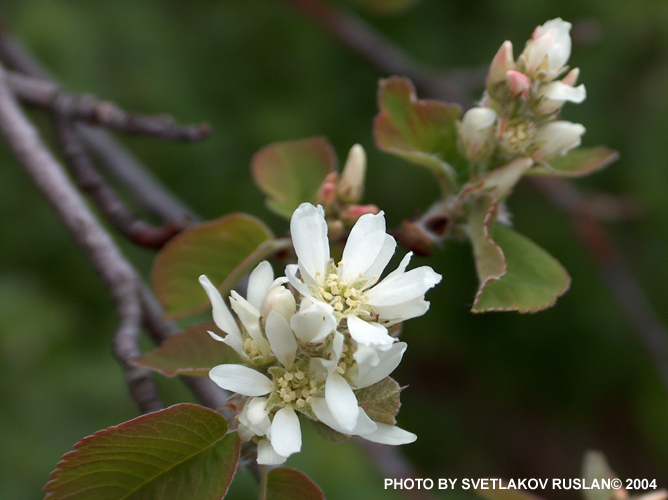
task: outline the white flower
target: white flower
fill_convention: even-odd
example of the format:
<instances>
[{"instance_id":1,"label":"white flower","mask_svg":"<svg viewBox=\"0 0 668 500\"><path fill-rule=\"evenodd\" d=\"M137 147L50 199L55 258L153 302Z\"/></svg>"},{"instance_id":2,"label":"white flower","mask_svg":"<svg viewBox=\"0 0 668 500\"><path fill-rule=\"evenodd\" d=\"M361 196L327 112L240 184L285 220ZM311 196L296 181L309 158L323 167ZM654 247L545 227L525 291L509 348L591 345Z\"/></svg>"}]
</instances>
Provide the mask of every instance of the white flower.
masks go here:
<instances>
[{"instance_id":1,"label":"white flower","mask_svg":"<svg viewBox=\"0 0 668 500\"><path fill-rule=\"evenodd\" d=\"M521 57L524 61L526 66L526 74L531 75L542 76L542 80L552 80L559 74L570 57L571 47L571 39L569 33L572 25L559 18L549 21L536 28L531 38L527 43Z\"/></svg>"},{"instance_id":2,"label":"white flower","mask_svg":"<svg viewBox=\"0 0 668 500\"><path fill-rule=\"evenodd\" d=\"M560 155L564 155L581 144L581 137L585 131L585 127L580 124L576 124L566 121L553 121L539 126L533 138L533 144L537 148L531 157L536 160L548 161Z\"/></svg>"},{"instance_id":3,"label":"white flower","mask_svg":"<svg viewBox=\"0 0 668 500\"><path fill-rule=\"evenodd\" d=\"M486 107L475 107L470 109L464 114L458 131L459 149L469 160L477 162L487 159L492 153L496 145L495 135L497 114L493 109Z\"/></svg>"},{"instance_id":4,"label":"white flower","mask_svg":"<svg viewBox=\"0 0 668 500\"><path fill-rule=\"evenodd\" d=\"M582 103L586 97L586 91L583 84L576 87L567 84L560 81L554 81L541 85L535 93L536 98L540 99L538 103L534 109L537 114L550 114L559 110L566 101L576 103Z\"/></svg>"},{"instance_id":5,"label":"white flower","mask_svg":"<svg viewBox=\"0 0 668 500\"><path fill-rule=\"evenodd\" d=\"M345 318L350 335L359 344L384 350L390 349L395 340L387 334L387 327L402 321L425 314L430 304L424 300L424 293L441 281L441 276L426 266L421 267L405 272L412 253L406 255L397 269L379 282L379 277L394 253L396 246L394 238L386 233L383 213L363 215L352 229L343 252L342 261L335 265L330 258L329 243L327 236L327 225L322 207L317 208L305 202L294 213L291 220L291 233L299 265L287 265L286 275L293 286L303 295L329 306L337 323ZM297 277L298 270L302 278Z\"/></svg>"},{"instance_id":6,"label":"white flower","mask_svg":"<svg viewBox=\"0 0 668 500\"><path fill-rule=\"evenodd\" d=\"M225 343L231 347L245 360L256 360L260 362L266 362L272 355L269 343L263 334L263 321L273 309L285 317L291 308L293 313L296 308L294 298L290 292L281 285L287 282L286 278L275 279L271 266L267 261L263 261L251 272L248 282L247 300L243 298L235 290L231 292L230 305L239 318L244 328L244 333L240 330L238 325L225 303L220 293L205 275L200 276L199 281L204 288L212 304L214 322L226 335L224 339L213 333L209 332L214 339Z\"/></svg>"}]
</instances>

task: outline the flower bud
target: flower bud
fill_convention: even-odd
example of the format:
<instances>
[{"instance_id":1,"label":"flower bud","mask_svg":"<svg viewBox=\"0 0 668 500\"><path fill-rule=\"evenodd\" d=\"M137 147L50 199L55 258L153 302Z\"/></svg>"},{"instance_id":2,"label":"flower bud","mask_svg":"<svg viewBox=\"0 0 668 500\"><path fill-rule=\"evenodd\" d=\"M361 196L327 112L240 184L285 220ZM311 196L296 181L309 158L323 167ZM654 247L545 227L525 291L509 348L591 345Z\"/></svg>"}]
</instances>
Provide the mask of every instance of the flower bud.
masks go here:
<instances>
[{"instance_id":1,"label":"flower bud","mask_svg":"<svg viewBox=\"0 0 668 500\"><path fill-rule=\"evenodd\" d=\"M275 311L285 317L289 321L290 317L296 312L296 302L294 296L288 289L283 286L276 286L268 292L260 308L260 313L264 320L269 316L270 312Z\"/></svg>"},{"instance_id":2,"label":"flower bud","mask_svg":"<svg viewBox=\"0 0 668 500\"><path fill-rule=\"evenodd\" d=\"M320 187L316 195L316 199L318 203L323 205L327 210L335 206L337 201L336 192L336 184L338 175L335 171L327 175L323 183Z\"/></svg>"},{"instance_id":3,"label":"flower bud","mask_svg":"<svg viewBox=\"0 0 668 500\"><path fill-rule=\"evenodd\" d=\"M494 58L490 66L486 82L488 88L493 85L502 82L506 80L506 75L507 71L515 69L515 65L513 57L513 49L511 41L505 41L500 48Z\"/></svg>"},{"instance_id":4,"label":"flower bud","mask_svg":"<svg viewBox=\"0 0 668 500\"><path fill-rule=\"evenodd\" d=\"M535 160L540 160L547 161L558 156L564 155L581 144L581 137L585 132L584 126L566 121L553 121L539 126L533 139L533 145L537 148L531 157Z\"/></svg>"},{"instance_id":5,"label":"flower bud","mask_svg":"<svg viewBox=\"0 0 668 500\"><path fill-rule=\"evenodd\" d=\"M355 144L350 151L339 182L337 188L337 193L340 200L345 203L357 203L361 200L364 188L366 168L366 155L364 149L359 144Z\"/></svg>"},{"instance_id":6,"label":"flower bud","mask_svg":"<svg viewBox=\"0 0 668 500\"><path fill-rule=\"evenodd\" d=\"M496 113L493 109L485 107L475 107L468 110L463 117L459 127L459 131L458 135L459 141L458 146L463 155L472 161L477 162L483 161L489 157L494 150L496 145L495 132Z\"/></svg>"},{"instance_id":7,"label":"flower bud","mask_svg":"<svg viewBox=\"0 0 668 500\"><path fill-rule=\"evenodd\" d=\"M544 80L552 80L559 74L570 56L571 48L571 41L569 33L572 24L557 18L537 27L527 44L521 56L524 61L527 74L537 76Z\"/></svg>"},{"instance_id":8,"label":"flower bud","mask_svg":"<svg viewBox=\"0 0 668 500\"><path fill-rule=\"evenodd\" d=\"M533 108L537 115L546 115L554 113L561 109L566 101L577 103L581 103L586 97L586 91L583 84L576 87L566 84L560 81L555 81L541 85L537 90L535 95L538 100L537 105Z\"/></svg>"},{"instance_id":9,"label":"flower bud","mask_svg":"<svg viewBox=\"0 0 668 500\"><path fill-rule=\"evenodd\" d=\"M351 205L345 210L340 213L339 217L346 225L350 226L354 225L361 216L367 214L378 214L380 210L376 205Z\"/></svg>"},{"instance_id":10,"label":"flower bud","mask_svg":"<svg viewBox=\"0 0 668 500\"><path fill-rule=\"evenodd\" d=\"M530 78L522 73L514 70L509 70L506 74L507 83L510 94L511 97L522 96L525 100L528 99L529 91L532 85L532 82Z\"/></svg>"}]
</instances>

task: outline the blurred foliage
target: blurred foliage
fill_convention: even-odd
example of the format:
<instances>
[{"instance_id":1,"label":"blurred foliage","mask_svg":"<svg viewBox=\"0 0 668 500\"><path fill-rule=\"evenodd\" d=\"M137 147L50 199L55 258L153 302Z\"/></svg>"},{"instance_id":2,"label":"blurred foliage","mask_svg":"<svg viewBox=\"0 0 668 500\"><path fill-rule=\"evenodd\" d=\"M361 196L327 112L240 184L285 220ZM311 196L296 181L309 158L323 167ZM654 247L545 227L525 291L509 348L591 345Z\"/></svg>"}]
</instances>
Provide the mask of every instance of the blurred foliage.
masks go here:
<instances>
[{"instance_id":1,"label":"blurred foliage","mask_svg":"<svg viewBox=\"0 0 668 500\"><path fill-rule=\"evenodd\" d=\"M386 209L390 227L439 195L429 173L375 149L371 132L379 74L283 2L273 0L153 1L3 0L0 10L3 22L39 56L68 89L93 93L139 112L168 112L181 121L211 121L215 136L200 145L167 144L148 139L121 139L176 193L209 220L233 211L246 211L266 221L278 235L286 231L286 223L267 209L248 168L253 153L270 142L325 135L339 152L359 141L370 157L365 201ZM571 290L550 310L533 315L468 313L477 283L469 245L452 243L429 259L417 259L413 265L429 264L444 275L443 283L428 295L433 305L429 315L406 324L403 335L410 347L395 377L406 388L398 424L418 434L418 442L403 449L425 477L578 477L582 454L589 448L601 449L621 477L656 478L659 485L668 486L668 411L666 396L647 355L564 216L527 185L520 185L510 204L516 228L553 254L574 278ZM489 1L424 0L399 15L376 17L357 2L342 2L416 58L442 68L476 68L488 64L503 40L512 40L517 54L536 25L558 16L574 23L572 65L580 67L589 98L580 106L565 107L564 118L585 124L584 146L605 144L621 152L621 161L578 183L583 188L636 197L646 207L641 219L608 225L628 262L665 322L668 308L666 252L668 245L668 167L668 2L652 0L525 0ZM137 415L109 346L116 320L109 300L94 273L4 146L0 146L0 408L0 498L35 499L61 456L84 436ZM353 441L334 445L320 441L305 425L304 450L286 464L306 472L323 488L328 500L398 498L396 493L382 490L382 479ZM159 379L167 403L191 400L180 381ZM229 498L253 498L255 483L245 472ZM146 277L150 271L152 253L124 246ZM577 492L549 491L549 499L576 498ZM445 498L466 496L458 492L435 492Z\"/></svg>"}]
</instances>

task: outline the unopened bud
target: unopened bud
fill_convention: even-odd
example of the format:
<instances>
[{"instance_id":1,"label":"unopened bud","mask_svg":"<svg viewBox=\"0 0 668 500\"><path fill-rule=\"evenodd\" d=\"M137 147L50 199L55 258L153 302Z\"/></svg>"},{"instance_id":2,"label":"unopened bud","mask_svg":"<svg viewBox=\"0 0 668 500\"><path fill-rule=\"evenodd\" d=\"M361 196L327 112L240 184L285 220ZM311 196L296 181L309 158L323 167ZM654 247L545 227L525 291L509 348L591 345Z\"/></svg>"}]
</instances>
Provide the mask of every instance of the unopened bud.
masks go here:
<instances>
[{"instance_id":1,"label":"unopened bud","mask_svg":"<svg viewBox=\"0 0 668 500\"><path fill-rule=\"evenodd\" d=\"M584 126L566 121L553 121L539 126L533 139L533 145L536 149L532 156L533 160L540 160L547 161L561 155L564 155L581 144L581 137L585 132Z\"/></svg>"},{"instance_id":2,"label":"unopened bud","mask_svg":"<svg viewBox=\"0 0 668 500\"><path fill-rule=\"evenodd\" d=\"M566 101L577 103L581 103L586 97L586 91L583 83L577 87L571 86L560 81L555 81L541 85L537 90L535 95L538 100L534 110L537 115L546 115L554 113L561 109Z\"/></svg>"},{"instance_id":3,"label":"unopened bud","mask_svg":"<svg viewBox=\"0 0 668 500\"><path fill-rule=\"evenodd\" d=\"M488 88L493 85L505 81L507 71L514 69L515 65L513 57L513 49L511 41L505 41L500 48L491 63L486 82Z\"/></svg>"},{"instance_id":4,"label":"unopened bud","mask_svg":"<svg viewBox=\"0 0 668 500\"><path fill-rule=\"evenodd\" d=\"M537 27L531 38L527 43L521 57L526 67L526 73L537 77L544 81L552 80L559 74L570 57L571 47L571 39L569 33L572 25L558 18Z\"/></svg>"},{"instance_id":5,"label":"unopened bud","mask_svg":"<svg viewBox=\"0 0 668 500\"><path fill-rule=\"evenodd\" d=\"M489 157L494 150L496 145L495 132L496 113L493 109L485 107L475 107L468 110L463 117L459 127L458 136L458 145L461 153L470 160L476 162L483 161Z\"/></svg>"},{"instance_id":6,"label":"unopened bud","mask_svg":"<svg viewBox=\"0 0 668 500\"><path fill-rule=\"evenodd\" d=\"M338 174L333 172L328 174L319 189L316 196L316 200L318 204L322 204L326 210L334 206L337 202L336 185Z\"/></svg>"},{"instance_id":7,"label":"unopened bud","mask_svg":"<svg viewBox=\"0 0 668 500\"><path fill-rule=\"evenodd\" d=\"M376 205L351 205L345 210L340 213L340 218L346 225L351 226L363 215L368 214L378 214L380 210Z\"/></svg>"},{"instance_id":8,"label":"unopened bud","mask_svg":"<svg viewBox=\"0 0 668 500\"><path fill-rule=\"evenodd\" d=\"M340 200L345 203L357 203L361 200L363 193L365 180L366 166L366 155L362 145L355 144L350 151L339 182L337 188L337 193Z\"/></svg>"},{"instance_id":9,"label":"unopened bud","mask_svg":"<svg viewBox=\"0 0 668 500\"><path fill-rule=\"evenodd\" d=\"M506 74L507 83L509 91L511 97L522 96L525 100L528 99L529 91L532 85L532 82L530 78L522 73L514 70L509 70Z\"/></svg>"},{"instance_id":10,"label":"unopened bud","mask_svg":"<svg viewBox=\"0 0 668 500\"><path fill-rule=\"evenodd\" d=\"M260 313L264 320L269 316L270 312L274 311L282 315L289 321L290 317L296 312L296 302L292 293L283 286L276 286L268 292L261 306Z\"/></svg>"},{"instance_id":11,"label":"unopened bud","mask_svg":"<svg viewBox=\"0 0 668 500\"><path fill-rule=\"evenodd\" d=\"M335 241L342 237L345 231L345 227L343 222L337 218L333 220L327 220L328 232L328 236L331 241Z\"/></svg>"}]
</instances>

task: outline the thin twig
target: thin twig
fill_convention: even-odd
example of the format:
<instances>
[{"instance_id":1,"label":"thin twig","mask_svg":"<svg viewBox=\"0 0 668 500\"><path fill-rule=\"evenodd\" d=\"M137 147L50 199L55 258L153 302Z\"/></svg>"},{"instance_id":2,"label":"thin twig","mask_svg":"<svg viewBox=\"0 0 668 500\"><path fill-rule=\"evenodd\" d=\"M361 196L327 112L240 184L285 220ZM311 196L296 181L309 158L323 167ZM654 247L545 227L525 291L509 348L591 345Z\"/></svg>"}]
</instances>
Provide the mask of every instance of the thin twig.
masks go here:
<instances>
[{"instance_id":1,"label":"thin twig","mask_svg":"<svg viewBox=\"0 0 668 500\"><path fill-rule=\"evenodd\" d=\"M119 326L114 335L113 345L115 354L122 363L132 397L144 412L153 411L162 407L157 391L149 371L128 365L128 361L140 354L138 345L141 319L141 307L138 288L139 280L136 273L92 214L56 159L52 155L41 139L36 129L23 113L8 85L4 68L0 67L0 130L20 163L62 221L71 235L100 277L108 290L119 316Z\"/></svg>"},{"instance_id":2,"label":"thin twig","mask_svg":"<svg viewBox=\"0 0 668 500\"><path fill-rule=\"evenodd\" d=\"M164 139L190 142L199 141L209 137L211 130L210 124L205 123L190 125L178 125L170 116L162 114L153 116L146 116L138 113L126 112L111 102L102 101L89 94L82 94L70 93L61 90L55 83L11 72L8 75L8 81L16 96L25 103L57 114L61 117L74 121L82 121L92 125L99 125L112 130L132 135L142 135Z\"/></svg>"},{"instance_id":3,"label":"thin twig","mask_svg":"<svg viewBox=\"0 0 668 500\"><path fill-rule=\"evenodd\" d=\"M138 245L150 248L159 249L174 236L190 225L190 220L185 216L161 226L153 226L140 219L137 215L130 211L118 197L114 191L97 172L95 166L81 142L74 124L67 118L56 113L55 126L59 145L75 181L81 190L88 193L102 212L115 228L133 242Z\"/></svg>"},{"instance_id":4,"label":"thin twig","mask_svg":"<svg viewBox=\"0 0 668 500\"><path fill-rule=\"evenodd\" d=\"M321 26L350 50L372 64L387 75L408 76L422 93L440 98L469 108L473 103L472 92L483 88L487 69L460 70L444 73L417 62L411 58L390 40L351 12L345 12L331 4L316 0L284 0Z\"/></svg>"},{"instance_id":5,"label":"thin twig","mask_svg":"<svg viewBox=\"0 0 668 500\"><path fill-rule=\"evenodd\" d=\"M192 221L199 221L197 214L174 195L129 152L106 132L83 124L77 124L77 128L86 147L100 162L101 167L119 182L146 212L167 223L187 215ZM50 74L18 40L11 36L7 29L0 23L0 58L6 66L26 75L48 81L54 80Z\"/></svg>"},{"instance_id":6,"label":"thin twig","mask_svg":"<svg viewBox=\"0 0 668 500\"><path fill-rule=\"evenodd\" d=\"M598 266L601 275L615 297L650 356L663 384L664 388L668 393L668 330L654 310L637 280L624 261L614 242L589 209L587 200L572 184L557 178L533 178L532 184L540 189L556 207L568 214L579 238Z\"/></svg>"}]
</instances>

